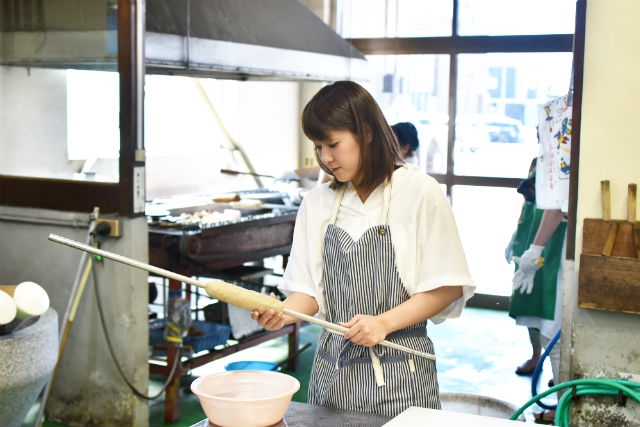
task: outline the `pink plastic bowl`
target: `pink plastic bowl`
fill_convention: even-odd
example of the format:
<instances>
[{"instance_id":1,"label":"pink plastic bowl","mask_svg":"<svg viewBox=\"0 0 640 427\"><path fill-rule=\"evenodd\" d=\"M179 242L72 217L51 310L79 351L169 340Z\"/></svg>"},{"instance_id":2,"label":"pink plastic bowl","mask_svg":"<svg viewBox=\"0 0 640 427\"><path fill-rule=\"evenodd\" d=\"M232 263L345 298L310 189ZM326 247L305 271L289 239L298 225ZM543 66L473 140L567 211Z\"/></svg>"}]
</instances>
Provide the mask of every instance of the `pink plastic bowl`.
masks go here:
<instances>
[{"instance_id":1,"label":"pink plastic bowl","mask_svg":"<svg viewBox=\"0 0 640 427\"><path fill-rule=\"evenodd\" d=\"M212 424L223 427L245 427L249 426L262 427L271 426L281 421L287 410L293 395L300 389L300 384L297 379L289 375L273 371L253 370L241 370L216 373L198 378L191 383L191 391L198 397L201 405L207 417Z\"/></svg>"}]
</instances>

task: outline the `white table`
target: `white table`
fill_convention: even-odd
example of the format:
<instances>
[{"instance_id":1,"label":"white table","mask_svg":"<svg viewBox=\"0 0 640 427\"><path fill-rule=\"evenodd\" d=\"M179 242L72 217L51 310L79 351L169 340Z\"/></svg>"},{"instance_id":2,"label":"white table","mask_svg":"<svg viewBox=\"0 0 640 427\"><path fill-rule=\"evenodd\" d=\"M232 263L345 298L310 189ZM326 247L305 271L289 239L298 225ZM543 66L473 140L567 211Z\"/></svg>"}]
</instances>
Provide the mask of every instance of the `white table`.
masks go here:
<instances>
[{"instance_id":1,"label":"white table","mask_svg":"<svg viewBox=\"0 0 640 427\"><path fill-rule=\"evenodd\" d=\"M393 418L381 427L400 427L423 426L455 427L482 426L489 426L493 427L498 426L522 426L522 421L518 421L506 419L442 410L429 409L417 407L410 407L397 416Z\"/></svg>"}]
</instances>

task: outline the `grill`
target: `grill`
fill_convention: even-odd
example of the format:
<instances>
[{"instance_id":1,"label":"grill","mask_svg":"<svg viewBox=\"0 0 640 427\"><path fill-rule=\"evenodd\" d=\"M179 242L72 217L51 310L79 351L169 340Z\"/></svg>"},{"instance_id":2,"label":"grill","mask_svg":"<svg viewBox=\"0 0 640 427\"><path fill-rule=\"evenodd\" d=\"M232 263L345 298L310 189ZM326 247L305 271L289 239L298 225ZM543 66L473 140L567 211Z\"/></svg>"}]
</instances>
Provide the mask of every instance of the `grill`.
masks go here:
<instances>
[{"instance_id":1,"label":"grill","mask_svg":"<svg viewBox=\"0 0 640 427\"><path fill-rule=\"evenodd\" d=\"M242 265L246 263L278 255L288 255L292 241L297 208L284 203L288 197L285 192L239 192L242 201L257 202L258 208L244 209L241 201L237 209L233 203L215 203L195 205L170 209L162 216L150 215L149 230L149 252L150 264L186 275L206 275Z\"/></svg>"}]
</instances>

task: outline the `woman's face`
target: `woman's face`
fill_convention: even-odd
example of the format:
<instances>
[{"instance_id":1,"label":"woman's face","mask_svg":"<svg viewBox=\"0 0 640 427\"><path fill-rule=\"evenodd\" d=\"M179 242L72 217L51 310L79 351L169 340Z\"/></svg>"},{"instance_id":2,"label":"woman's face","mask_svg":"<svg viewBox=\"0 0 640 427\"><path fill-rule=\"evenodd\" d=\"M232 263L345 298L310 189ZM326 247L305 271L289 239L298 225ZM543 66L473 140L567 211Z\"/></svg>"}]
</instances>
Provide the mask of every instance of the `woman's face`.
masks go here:
<instances>
[{"instance_id":1,"label":"woman's face","mask_svg":"<svg viewBox=\"0 0 640 427\"><path fill-rule=\"evenodd\" d=\"M347 182L352 180L358 175L360 164L360 146L354 134L346 130L334 130L327 132L327 140L314 142L318 157L332 172L339 182Z\"/></svg>"}]
</instances>

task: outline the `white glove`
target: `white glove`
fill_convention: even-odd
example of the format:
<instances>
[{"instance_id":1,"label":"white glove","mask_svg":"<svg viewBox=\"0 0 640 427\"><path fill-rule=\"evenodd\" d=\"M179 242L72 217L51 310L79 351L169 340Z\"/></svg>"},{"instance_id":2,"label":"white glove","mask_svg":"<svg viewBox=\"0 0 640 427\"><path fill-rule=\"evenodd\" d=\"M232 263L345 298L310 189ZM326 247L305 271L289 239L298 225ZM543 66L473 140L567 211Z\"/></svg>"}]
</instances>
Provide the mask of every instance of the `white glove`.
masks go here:
<instances>
[{"instance_id":1,"label":"white glove","mask_svg":"<svg viewBox=\"0 0 640 427\"><path fill-rule=\"evenodd\" d=\"M512 235L510 240L508 244L505 249L505 258L508 264L513 260L513 244L515 240L516 233L515 231Z\"/></svg>"},{"instance_id":2,"label":"white glove","mask_svg":"<svg viewBox=\"0 0 640 427\"><path fill-rule=\"evenodd\" d=\"M531 294L533 287L535 274L540 267L542 267L544 260L541 256L544 246L536 245L532 244L522 255L521 257L513 257L513 260L519 265L519 269L515 274L513 280L513 291L520 290L520 293L524 293Z\"/></svg>"}]
</instances>

